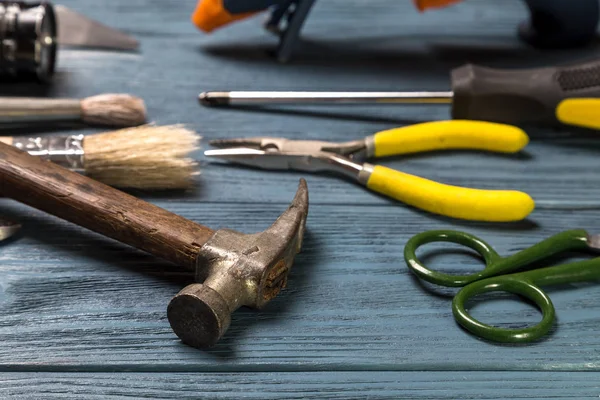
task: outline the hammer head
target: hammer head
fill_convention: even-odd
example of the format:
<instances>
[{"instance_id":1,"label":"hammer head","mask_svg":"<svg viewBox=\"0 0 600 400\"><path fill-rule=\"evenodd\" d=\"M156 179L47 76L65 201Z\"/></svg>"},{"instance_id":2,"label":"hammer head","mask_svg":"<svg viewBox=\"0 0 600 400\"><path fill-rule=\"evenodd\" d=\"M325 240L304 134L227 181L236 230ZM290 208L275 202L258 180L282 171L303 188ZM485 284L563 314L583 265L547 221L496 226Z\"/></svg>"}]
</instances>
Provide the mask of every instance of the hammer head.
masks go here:
<instances>
[{"instance_id":1,"label":"hammer head","mask_svg":"<svg viewBox=\"0 0 600 400\"><path fill-rule=\"evenodd\" d=\"M198 348L213 346L226 331L231 321L231 314L242 305L260 309L280 292L286 286L287 278L295 256L301 249L308 209L308 191L306 182L302 179L295 197L290 206L275 222L272 226L263 232L252 234L245 234L225 229L217 231L214 235L201 249L197 260L196 279L199 283L189 285L172 299L168 308L168 319L175 333L185 343Z\"/></svg>"}]
</instances>

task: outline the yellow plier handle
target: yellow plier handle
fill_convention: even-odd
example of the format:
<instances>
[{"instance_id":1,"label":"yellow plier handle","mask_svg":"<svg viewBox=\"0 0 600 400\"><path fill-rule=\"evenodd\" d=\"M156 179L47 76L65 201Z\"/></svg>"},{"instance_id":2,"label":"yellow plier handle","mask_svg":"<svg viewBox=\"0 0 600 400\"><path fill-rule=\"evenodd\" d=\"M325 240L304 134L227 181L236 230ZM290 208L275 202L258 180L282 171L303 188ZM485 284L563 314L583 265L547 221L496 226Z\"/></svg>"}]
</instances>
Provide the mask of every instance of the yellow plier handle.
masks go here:
<instances>
[{"instance_id":1,"label":"yellow plier handle","mask_svg":"<svg viewBox=\"0 0 600 400\"><path fill-rule=\"evenodd\" d=\"M366 165L360 181L370 189L426 211L451 217L469 220L503 222L522 220L530 214L535 205L533 199L525 193L517 191L474 189L447 185L381 166ZM369 139L369 152L376 157L446 149L470 149L512 153L517 152L527 145L529 139L521 129L513 126L486 122L454 120L419 124L380 132Z\"/></svg>"},{"instance_id":2,"label":"yellow plier handle","mask_svg":"<svg viewBox=\"0 0 600 400\"><path fill-rule=\"evenodd\" d=\"M439 150L461 149L478 150L507 153L515 153L523 149L528 144L529 139L525 132L516 126L504 124L479 121L461 120L448 120L422 123L378 132L369 139L371 143L370 156L379 157L416 153Z\"/></svg>"}]
</instances>

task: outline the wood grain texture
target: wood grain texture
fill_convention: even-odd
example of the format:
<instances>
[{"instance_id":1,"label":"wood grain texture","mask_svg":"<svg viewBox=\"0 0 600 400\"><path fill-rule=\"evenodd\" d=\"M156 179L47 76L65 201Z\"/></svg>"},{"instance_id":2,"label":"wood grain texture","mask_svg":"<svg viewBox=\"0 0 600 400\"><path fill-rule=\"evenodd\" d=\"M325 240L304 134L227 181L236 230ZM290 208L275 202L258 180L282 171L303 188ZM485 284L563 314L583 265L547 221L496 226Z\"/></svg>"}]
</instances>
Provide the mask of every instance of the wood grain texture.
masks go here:
<instances>
[{"instance_id":1,"label":"wood grain texture","mask_svg":"<svg viewBox=\"0 0 600 400\"><path fill-rule=\"evenodd\" d=\"M231 327L221 342L210 351L198 351L181 344L169 327L165 311L170 297L191 281L192 276L104 238L22 206L5 205L0 212L18 218L25 226L22 238L2 248L0 283L3 289L0 330L0 369L6 371L205 371L233 371L430 370L522 370L600 371L596 354L600 348L597 328L600 318L600 305L597 300L598 286L592 283L548 288L557 310L558 321L547 339L528 346L500 345L479 340L459 328L452 318L449 295L455 291L421 285L408 271L402 258L403 244L414 234L426 229L464 229L490 241L501 255L515 252L571 225L594 231L597 211L566 213L541 212L535 224L529 222L499 227L474 222L459 227L455 222L431 219L416 211L397 206L385 208L323 205L310 210L303 253L298 255L287 288L261 312L245 309L233 315ZM222 224L248 233L266 228L282 210L270 205L191 204L170 202L162 204L193 220L209 215L207 223ZM473 311L478 319L503 323L532 323L540 317L535 309L503 297L483 304ZM480 268L479 261L460 253L445 257L435 251L423 260L446 270L465 271Z\"/></svg>"},{"instance_id":2,"label":"wood grain texture","mask_svg":"<svg viewBox=\"0 0 600 400\"><path fill-rule=\"evenodd\" d=\"M266 373L158 374L123 373L117 374L52 374L48 373L28 374L0 373L0 396L11 396L23 399L44 398L78 399L83 398L121 399L140 398L182 399L210 398L215 399L235 399L239 398L260 399L320 399L324 398L343 399L432 399L574 399L598 398L600 387L597 381L597 373L532 373L526 377L516 373L467 372L463 373L417 372L406 373L386 372L363 372L331 372L309 373ZM31 393L44 393L39 397L34 397Z\"/></svg>"},{"instance_id":3,"label":"wood grain texture","mask_svg":"<svg viewBox=\"0 0 600 400\"><path fill-rule=\"evenodd\" d=\"M462 229L482 237L503 254L515 252L563 229L584 228L597 233L600 216L600 180L596 171L600 143L595 132L525 128L533 139L523 154L512 156L467 152L440 152L376 161L391 167L450 184L482 188L525 190L539 205L528 220L512 224L485 224L451 220L430 215L371 193L352 182L326 175L307 175L311 201L304 252L297 257L287 289L263 311L239 310L224 340L211 351L199 351L182 345L167 325L167 301L193 278L190 274L130 248L8 200L0 200L0 213L18 218L25 225L21 236L0 246L0 396L20 398L66 397L233 398L367 397L376 398L455 398L598 397L600 303L598 282L549 288L559 317L548 339L528 346L498 345L477 339L460 329L451 317L450 296L454 291L422 285L409 274L402 260L403 246L412 235L430 229ZM1 85L0 94L82 98L105 92L128 92L146 100L150 120L162 124L184 123L208 139L264 135L344 141L414 122L449 118L449 107L302 107L256 111L201 109L195 98L200 91L222 89L447 90L449 70L469 61L497 67L535 66L597 55L597 47L555 52L534 50L517 41L515 27L527 15L522 1L468 1L446 9L419 14L409 1L382 0L362 1L331 0L318 2L308 21L301 46L290 64L278 66L268 54L276 39L262 31L258 17L208 35L197 32L188 19L195 1L165 0L61 0L62 4L134 34L142 43L138 54L74 50L61 50L55 83L48 88L32 85ZM159 206L215 229L226 227L249 233L266 229L288 205L303 174L267 172L208 162L198 153L202 168L196 191L166 195L133 192ZM532 323L539 317L537 310L508 298L494 298L472 310L476 318L508 324ZM425 260L446 271L480 268L473 257L458 251L444 258L434 247Z\"/></svg>"}]
</instances>

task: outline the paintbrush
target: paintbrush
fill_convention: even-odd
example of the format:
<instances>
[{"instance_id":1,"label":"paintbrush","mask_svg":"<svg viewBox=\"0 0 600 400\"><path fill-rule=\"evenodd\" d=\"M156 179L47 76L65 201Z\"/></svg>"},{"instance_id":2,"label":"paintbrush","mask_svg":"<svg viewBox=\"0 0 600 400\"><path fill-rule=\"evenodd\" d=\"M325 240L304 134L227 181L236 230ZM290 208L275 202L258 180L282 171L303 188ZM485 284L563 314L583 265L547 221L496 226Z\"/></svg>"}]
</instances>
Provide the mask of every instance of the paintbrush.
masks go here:
<instances>
[{"instance_id":1,"label":"paintbrush","mask_svg":"<svg viewBox=\"0 0 600 400\"><path fill-rule=\"evenodd\" d=\"M0 97L0 123L49 122L81 122L91 125L102 125L122 127L137 126L146 122L146 108L142 99L126 94L102 94L82 99L58 99L36 98Z\"/></svg>"},{"instance_id":2,"label":"paintbrush","mask_svg":"<svg viewBox=\"0 0 600 400\"><path fill-rule=\"evenodd\" d=\"M25 151L81 173L109 185L122 188L132 188L152 190L185 189L193 186L193 177L198 174L196 162L189 157L190 153L198 149L200 138L196 133L179 125L161 126L145 125L139 127L123 129L111 132L89 135L69 135L33 137L0 137L0 141L14 146Z\"/></svg>"}]
</instances>

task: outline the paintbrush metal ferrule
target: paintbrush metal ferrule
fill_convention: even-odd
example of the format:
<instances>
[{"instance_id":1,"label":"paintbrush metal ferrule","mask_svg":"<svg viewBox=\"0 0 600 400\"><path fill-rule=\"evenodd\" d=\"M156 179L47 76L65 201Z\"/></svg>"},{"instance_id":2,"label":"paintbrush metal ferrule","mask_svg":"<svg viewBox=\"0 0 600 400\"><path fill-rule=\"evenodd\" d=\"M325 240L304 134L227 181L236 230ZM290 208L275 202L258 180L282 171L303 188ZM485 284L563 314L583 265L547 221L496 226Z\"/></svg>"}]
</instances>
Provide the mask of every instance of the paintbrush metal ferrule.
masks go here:
<instances>
[{"instance_id":1,"label":"paintbrush metal ferrule","mask_svg":"<svg viewBox=\"0 0 600 400\"><path fill-rule=\"evenodd\" d=\"M12 145L32 155L37 156L75 171L84 172L84 150L83 145L84 135L63 135L61 136L33 137L28 138L14 137L12 140Z\"/></svg>"},{"instance_id":2,"label":"paintbrush metal ferrule","mask_svg":"<svg viewBox=\"0 0 600 400\"><path fill-rule=\"evenodd\" d=\"M44 122L51 121L80 121L82 117L81 101L78 99L51 99L29 98L16 98L0 97L0 123Z\"/></svg>"}]
</instances>

